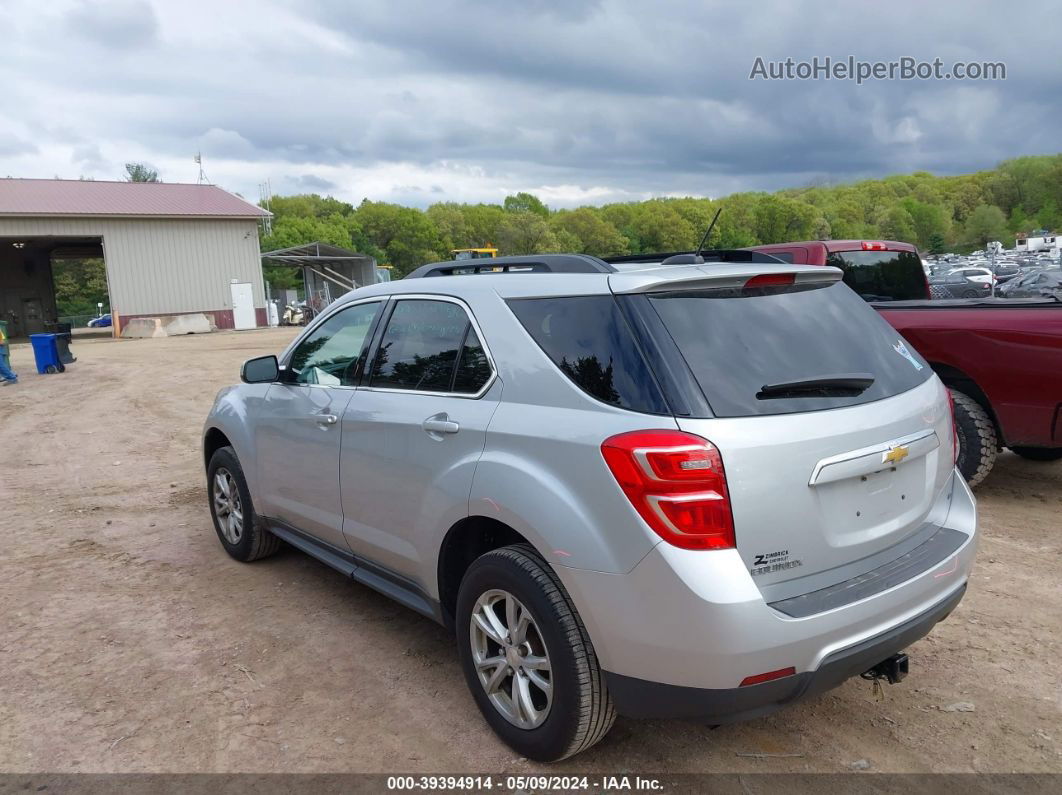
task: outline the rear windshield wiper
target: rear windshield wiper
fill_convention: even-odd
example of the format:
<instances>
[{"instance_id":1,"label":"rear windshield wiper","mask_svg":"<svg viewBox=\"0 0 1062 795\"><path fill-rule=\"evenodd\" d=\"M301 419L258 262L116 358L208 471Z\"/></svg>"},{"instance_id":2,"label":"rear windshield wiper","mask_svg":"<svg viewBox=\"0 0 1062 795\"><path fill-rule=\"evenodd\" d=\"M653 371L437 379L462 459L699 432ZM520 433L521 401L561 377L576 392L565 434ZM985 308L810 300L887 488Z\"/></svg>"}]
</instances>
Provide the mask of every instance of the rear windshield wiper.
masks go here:
<instances>
[{"instance_id":1,"label":"rear windshield wiper","mask_svg":"<svg viewBox=\"0 0 1062 795\"><path fill-rule=\"evenodd\" d=\"M853 397L860 394L872 385L875 379L870 373L851 373L846 374L823 375L805 379L763 385L756 396L759 400L789 397Z\"/></svg>"}]
</instances>

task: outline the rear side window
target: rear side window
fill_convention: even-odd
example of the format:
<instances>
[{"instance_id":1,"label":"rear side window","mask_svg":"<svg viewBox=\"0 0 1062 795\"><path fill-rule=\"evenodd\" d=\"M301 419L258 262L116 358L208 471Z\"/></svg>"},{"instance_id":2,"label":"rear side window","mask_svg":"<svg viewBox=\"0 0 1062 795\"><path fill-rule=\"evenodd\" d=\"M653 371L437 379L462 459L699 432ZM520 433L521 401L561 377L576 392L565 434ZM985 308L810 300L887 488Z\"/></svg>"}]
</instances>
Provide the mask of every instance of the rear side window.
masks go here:
<instances>
[{"instance_id":1,"label":"rear side window","mask_svg":"<svg viewBox=\"0 0 1062 795\"><path fill-rule=\"evenodd\" d=\"M465 310L461 306L447 301L408 299L397 302L389 320L371 369L370 387L429 392L475 394L489 382L492 371L485 352Z\"/></svg>"},{"instance_id":2,"label":"rear side window","mask_svg":"<svg viewBox=\"0 0 1062 795\"><path fill-rule=\"evenodd\" d=\"M594 397L608 404L643 413L662 414L670 413L618 307L612 295L533 299L518 299L509 301L509 306L525 328L558 368L575 384Z\"/></svg>"},{"instance_id":3,"label":"rear side window","mask_svg":"<svg viewBox=\"0 0 1062 795\"><path fill-rule=\"evenodd\" d=\"M920 385L933 374L929 366L878 314L841 282L827 286L673 292L649 295L649 301L677 345L716 416L733 417L814 411L862 404L894 396ZM842 376L871 376L872 383L860 391L827 387L817 391L798 386L787 391L779 386Z\"/></svg>"},{"instance_id":4,"label":"rear side window","mask_svg":"<svg viewBox=\"0 0 1062 795\"><path fill-rule=\"evenodd\" d=\"M911 300L927 298L926 280L920 259L916 253L908 251L846 251L829 253L826 264L842 269L844 282L866 301Z\"/></svg>"}]
</instances>

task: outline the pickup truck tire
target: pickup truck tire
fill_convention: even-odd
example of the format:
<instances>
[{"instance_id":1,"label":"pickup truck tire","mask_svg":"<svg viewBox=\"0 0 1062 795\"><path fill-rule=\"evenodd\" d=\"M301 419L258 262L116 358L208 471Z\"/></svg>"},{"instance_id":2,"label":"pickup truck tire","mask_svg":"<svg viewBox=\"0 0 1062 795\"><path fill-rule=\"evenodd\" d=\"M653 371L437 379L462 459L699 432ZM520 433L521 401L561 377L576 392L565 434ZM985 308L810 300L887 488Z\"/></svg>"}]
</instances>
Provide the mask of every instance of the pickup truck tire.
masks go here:
<instances>
[{"instance_id":1,"label":"pickup truck tire","mask_svg":"<svg viewBox=\"0 0 1062 795\"><path fill-rule=\"evenodd\" d=\"M973 487L982 482L992 469L998 452L998 439L995 425L988 413L976 400L961 392L953 389L951 393L954 401L956 429L959 449L958 453L957 466L969 485Z\"/></svg>"},{"instance_id":2,"label":"pickup truck tire","mask_svg":"<svg viewBox=\"0 0 1062 795\"><path fill-rule=\"evenodd\" d=\"M1054 461L1062 459L1062 448L1045 448L1020 446L1009 448L1016 454L1021 457L1029 460L1047 462Z\"/></svg>"},{"instance_id":3,"label":"pickup truck tire","mask_svg":"<svg viewBox=\"0 0 1062 795\"><path fill-rule=\"evenodd\" d=\"M265 529L255 513L242 468L233 448L228 446L218 449L212 456L207 469L208 502L217 535L227 553L233 558L242 562L249 562L272 555L279 549L280 539Z\"/></svg>"},{"instance_id":4,"label":"pickup truck tire","mask_svg":"<svg viewBox=\"0 0 1062 795\"><path fill-rule=\"evenodd\" d=\"M456 631L461 662L468 685L483 716L498 736L521 755L543 763L560 760L585 750L603 738L613 726L616 713L590 638L575 608L556 574L529 544L517 544L496 549L477 558L465 574L458 593ZM552 700L544 705L540 687L532 691L538 700L532 705L545 714L519 725L513 719L521 720L529 713L509 708L520 688L516 677L529 675L548 676ZM517 617L527 615L531 623L520 635L510 626ZM525 656L514 662L500 641L518 643L521 637L527 640L509 649ZM491 634L482 630L484 616L494 628ZM540 662L534 670L522 664L534 658ZM511 615L506 611L510 604L516 604ZM509 659L509 664L491 662Z\"/></svg>"}]
</instances>

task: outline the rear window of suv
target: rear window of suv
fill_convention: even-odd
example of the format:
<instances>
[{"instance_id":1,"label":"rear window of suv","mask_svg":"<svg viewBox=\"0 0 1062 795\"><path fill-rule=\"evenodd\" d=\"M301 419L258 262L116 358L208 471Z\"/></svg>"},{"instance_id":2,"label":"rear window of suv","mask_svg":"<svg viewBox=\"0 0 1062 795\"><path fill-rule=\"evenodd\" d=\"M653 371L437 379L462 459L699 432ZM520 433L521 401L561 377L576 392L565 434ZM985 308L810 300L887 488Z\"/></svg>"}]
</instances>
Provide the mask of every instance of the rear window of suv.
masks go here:
<instances>
[{"instance_id":1,"label":"rear window of suv","mask_svg":"<svg viewBox=\"0 0 1062 795\"><path fill-rule=\"evenodd\" d=\"M894 396L918 386L933 374L929 366L895 330L842 282L828 285L754 289L716 289L648 294L648 299L694 375L715 416L735 417L812 411L858 405ZM815 393L775 390L767 396L764 387L842 376L872 376L873 382L863 390L825 389Z\"/></svg>"},{"instance_id":2,"label":"rear window of suv","mask_svg":"<svg viewBox=\"0 0 1062 795\"><path fill-rule=\"evenodd\" d=\"M843 281L866 301L911 300L927 298L926 278L919 256L911 251L859 251L832 252L827 256L826 265L840 268L843 272Z\"/></svg>"}]
</instances>

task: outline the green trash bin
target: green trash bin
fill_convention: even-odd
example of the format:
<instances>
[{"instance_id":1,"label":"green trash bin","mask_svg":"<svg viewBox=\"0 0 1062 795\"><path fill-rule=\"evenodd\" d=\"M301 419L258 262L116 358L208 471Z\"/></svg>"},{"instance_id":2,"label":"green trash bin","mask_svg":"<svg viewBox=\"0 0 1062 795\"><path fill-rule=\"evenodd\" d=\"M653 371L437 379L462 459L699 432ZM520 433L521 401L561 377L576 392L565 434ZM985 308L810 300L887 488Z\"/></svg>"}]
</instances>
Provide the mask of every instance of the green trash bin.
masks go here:
<instances>
[{"instance_id":1,"label":"green trash bin","mask_svg":"<svg viewBox=\"0 0 1062 795\"><path fill-rule=\"evenodd\" d=\"M8 328L8 321L0 320L0 337L3 341L0 345L0 360L2 360L4 364L10 367L10 362L8 336L7 330Z\"/></svg>"}]
</instances>

